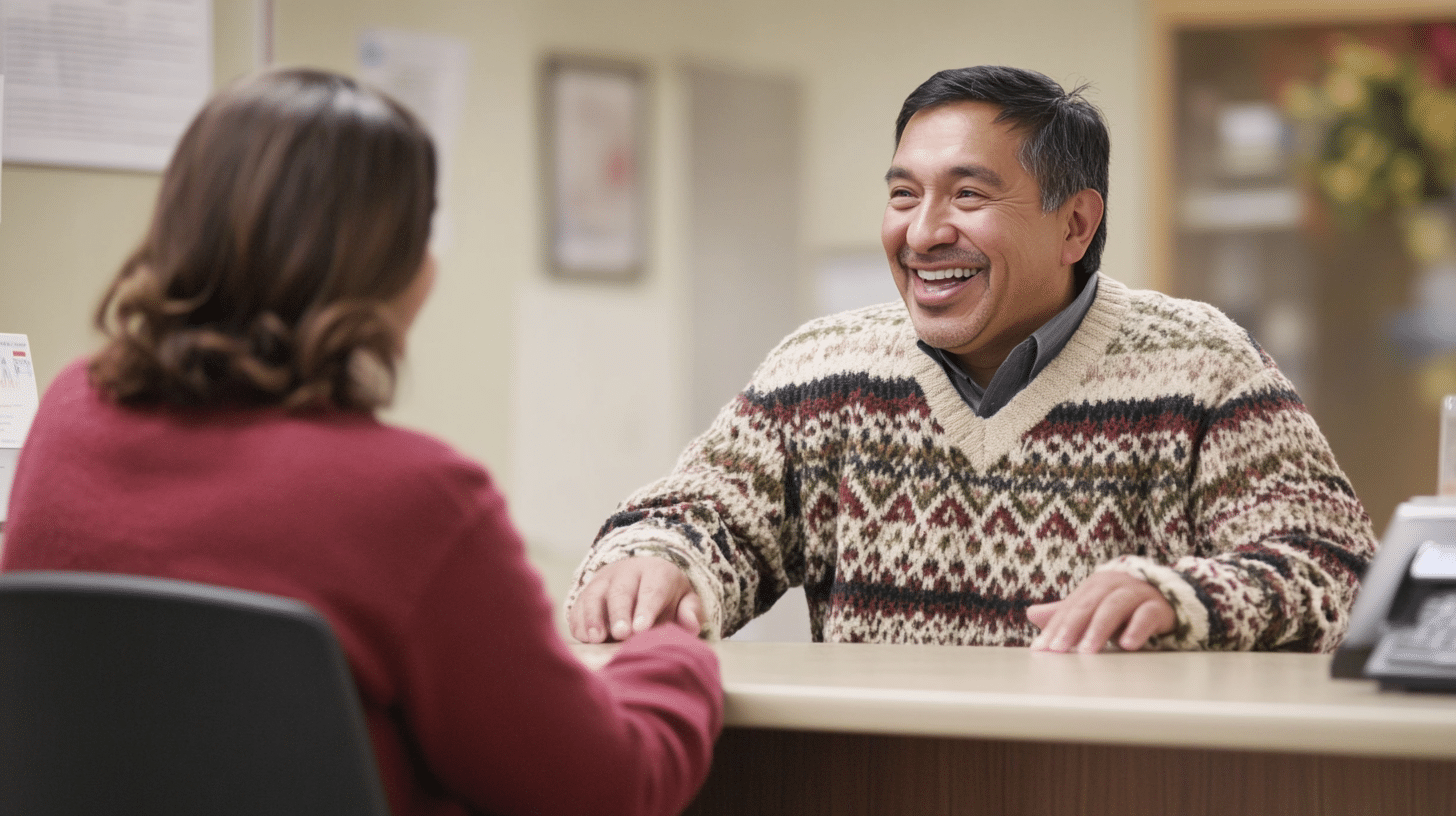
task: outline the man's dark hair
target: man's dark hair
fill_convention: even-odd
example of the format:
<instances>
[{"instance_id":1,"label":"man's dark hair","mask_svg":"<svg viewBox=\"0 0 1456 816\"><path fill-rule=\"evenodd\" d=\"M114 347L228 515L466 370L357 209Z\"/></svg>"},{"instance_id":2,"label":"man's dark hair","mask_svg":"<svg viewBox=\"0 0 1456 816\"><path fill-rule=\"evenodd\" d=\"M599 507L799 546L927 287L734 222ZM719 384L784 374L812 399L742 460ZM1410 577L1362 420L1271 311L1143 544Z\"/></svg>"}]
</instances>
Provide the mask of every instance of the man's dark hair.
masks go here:
<instances>
[{"instance_id":1,"label":"man's dark hair","mask_svg":"<svg viewBox=\"0 0 1456 816\"><path fill-rule=\"evenodd\" d=\"M896 122L895 141L897 148L908 121L918 111L951 103L971 101L991 103L1002 108L995 121L1008 121L1024 138L1017 159L1039 184L1043 210L1050 213L1082 189L1093 189L1104 199L1104 215L1076 270L1079 276L1091 274L1099 268L1101 253L1106 240L1106 203L1109 177L1110 137L1100 111L1081 95L1088 85L1080 85L1069 93L1049 77L1034 71L1002 66L979 66L939 71L919 86L906 98Z\"/></svg>"}]
</instances>

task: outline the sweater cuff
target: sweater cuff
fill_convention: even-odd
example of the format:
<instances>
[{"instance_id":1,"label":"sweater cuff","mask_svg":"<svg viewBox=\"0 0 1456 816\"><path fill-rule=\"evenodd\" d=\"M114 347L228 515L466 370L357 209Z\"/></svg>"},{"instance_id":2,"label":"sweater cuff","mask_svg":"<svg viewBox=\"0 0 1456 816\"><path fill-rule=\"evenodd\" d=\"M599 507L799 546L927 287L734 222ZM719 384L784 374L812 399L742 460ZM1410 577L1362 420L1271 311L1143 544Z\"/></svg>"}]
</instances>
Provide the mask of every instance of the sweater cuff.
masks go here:
<instances>
[{"instance_id":1,"label":"sweater cuff","mask_svg":"<svg viewBox=\"0 0 1456 816\"><path fill-rule=\"evenodd\" d=\"M708 569L696 563L691 556L693 552L684 536L671 530L636 525L617 529L597 541L585 561L577 568L565 605L567 611L574 605L583 588L588 584L597 571L610 564L633 557L642 556L658 557L671 562L684 572L702 604L704 620L700 623L699 636L711 640L720 640L722 629L722 604Z\"/></svg>"},{"instance_id":2,"label":"sweater cuff","mask_svg":"<svg viewBox=\"0 0 1456 816\"><path fill-rule=\"evenodd\" d=\"M1209 628L1208 610L1198 597L1196 592L1182 574L1173 569L1142 556L1121 556L1098 567L1096 571L1118 571L1142 579L1158 590L1172 607L1175 614L1175 623L1172 631L1152 638L1149 643L1151 648L1165 650L1200 650L1208 648Z\"/></svg>"}]
</instances>

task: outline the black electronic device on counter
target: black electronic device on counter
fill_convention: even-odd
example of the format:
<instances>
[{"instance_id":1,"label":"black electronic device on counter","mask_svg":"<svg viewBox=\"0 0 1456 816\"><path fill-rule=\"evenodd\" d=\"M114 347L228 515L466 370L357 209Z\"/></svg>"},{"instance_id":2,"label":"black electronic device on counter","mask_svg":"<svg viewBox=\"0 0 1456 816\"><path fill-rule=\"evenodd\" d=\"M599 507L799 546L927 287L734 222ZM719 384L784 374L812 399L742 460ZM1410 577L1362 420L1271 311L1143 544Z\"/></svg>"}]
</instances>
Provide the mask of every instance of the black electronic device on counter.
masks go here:
<instances>
[{"instance_id":1,"label":"black electronic device on counter","mask_svg":"<svg viewBox=\"0 0 1456 816\"><path fill-rule=\"evenodd\" d=\"M1441 497L1419 497L1400 504L1388 526L1375 557L1363 576L1352 614L1351 625L1332 662L1332 676L1346 678L1367 678L1379 680L1383 688L1435 691L1456 691L1456 499Z\"/></svg>"}]
</instances>

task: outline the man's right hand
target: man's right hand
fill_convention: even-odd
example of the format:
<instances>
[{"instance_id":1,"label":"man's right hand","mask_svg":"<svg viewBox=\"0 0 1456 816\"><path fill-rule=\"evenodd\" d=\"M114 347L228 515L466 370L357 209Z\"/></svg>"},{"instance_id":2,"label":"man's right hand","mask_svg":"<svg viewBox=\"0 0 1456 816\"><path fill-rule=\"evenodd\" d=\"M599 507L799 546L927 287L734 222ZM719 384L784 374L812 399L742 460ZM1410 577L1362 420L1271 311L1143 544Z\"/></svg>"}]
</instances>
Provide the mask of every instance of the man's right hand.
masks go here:
<instances>
[{"instance_id":1,"label":"man's right hand","mask_svg":"<svg viewBox=\"0 0 1456 816\"><path fill-rule=\"evenodd\" d=\"M703 617L702 603L684 572L670 561L652 556L638 556L615 562L599 569L579 595L568 613L568 623L572 636L585 643L597 643L613 640L623 640L660 623L673 622L698 633Z\"/></svg>"}]
</instances>

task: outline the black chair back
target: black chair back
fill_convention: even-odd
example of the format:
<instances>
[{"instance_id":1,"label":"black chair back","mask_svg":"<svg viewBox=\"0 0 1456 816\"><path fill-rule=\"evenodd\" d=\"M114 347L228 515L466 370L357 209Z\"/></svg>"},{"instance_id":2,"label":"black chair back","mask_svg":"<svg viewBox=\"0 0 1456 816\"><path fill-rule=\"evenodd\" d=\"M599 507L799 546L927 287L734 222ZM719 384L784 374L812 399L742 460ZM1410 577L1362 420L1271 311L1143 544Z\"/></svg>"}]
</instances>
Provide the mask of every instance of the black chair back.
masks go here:
<instances>
[{"instance_id":1,"label":"black chair back","mask_svg":"<svg viewBox=\"0 0 1456 816\"><path fill-rule=\"evenodd\" d=\"M388 810L349 666L328 623L308 605L288 598L170 579L77 572L16 572L0 575L0 816L142 815L387 816Z\"/></svg>"}]
</instances>

